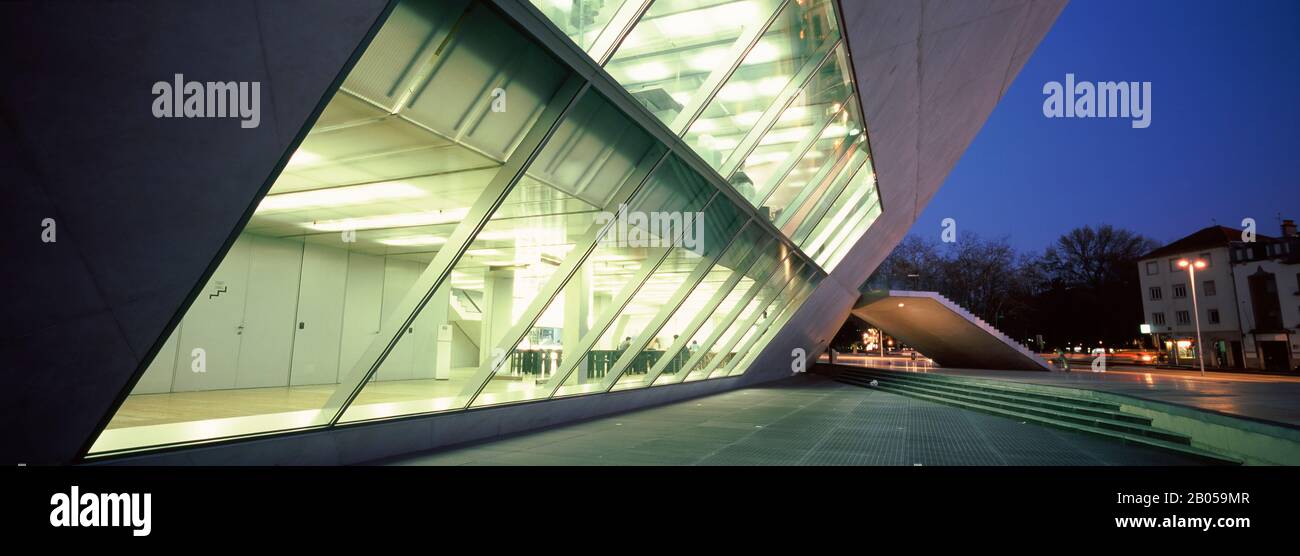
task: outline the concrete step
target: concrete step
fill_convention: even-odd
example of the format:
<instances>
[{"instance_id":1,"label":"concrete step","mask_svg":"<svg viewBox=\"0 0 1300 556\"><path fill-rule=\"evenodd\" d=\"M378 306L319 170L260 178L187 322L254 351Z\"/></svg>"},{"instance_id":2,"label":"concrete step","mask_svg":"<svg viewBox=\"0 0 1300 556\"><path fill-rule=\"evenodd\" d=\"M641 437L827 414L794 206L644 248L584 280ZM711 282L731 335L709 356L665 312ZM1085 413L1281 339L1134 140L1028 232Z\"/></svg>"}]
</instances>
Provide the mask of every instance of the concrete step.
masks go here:
<instances>
[{"instance_id":1,"label":"concrete step","mask_svg":"<svg viewBox=\"0 0 1300 556\"><path fill-rule=\"evenodd\" d=\"M1012 382L976 381L946 375L889 371L877 369L836 367L832 373L839 382L865 387L874 379L877 383L877 388L895 393L1042 424L1142 444L1191 456L1206 463L1241 465L1241 460L1191 446L1188 436L1152 427L1149 419L1121 412L1117 404L1069 396L1027 390Z\"/></svg>"},{"instance_id":2,"label":"concrete step","mask_svg":"<svg viewBox=\"0 0 1300 556\"><path fill-rule=\"evenodd\" d=\"M1127 421L1093 416L1066 410L1054 410L1023 403L990 399L935 389L913 383L908 383L886 379L878 379L876 383L911 393L918 393L939 398L956 400L975 405L995 408L1032 416L1068 422L1086 427L1099 428L1186 445L1190 445L1190 440L1187 436L1158 429L1142 424ZM840 382L862 386L868 385L860 379L843 377Z\"/></svg>"},{"instance_id":3,"label":"concrete step","mask_svg":"<svg viewBox=\"0 0 1300 556\"><path fill-rule=\"evenodd\" d=\"M997 401L1024 404L1052 410L1071 412L1089 416L1151 426L1151 418L1122 412L1117 408L1099 407L1086 403L1081 403L1072 398L1056 399L1052 400L1029 396L1014 390L997 390L985 388L978 388L963 384L934 381L916 381L917 384L924 384L925 388ZM882 377L886 379L902 380L902 378L889 375L876 375L869 373L859 373L852 376L865 376Z\"/></svg>"},{"instance_id":4,"label":"concrete step","mask_svg":"<svg viewBox=\"0 0 1300 556\"><path fill-rule=\"evenodd\" d=\"M1117 411L1121 408L1118 404L1060 394L1051 394L1038 391L1028 391L1011 382L1002 382L995 384L965 380L958 377L927 373L914 373L861 368L841 368L842 373L855 373L867 375L892 377L898 380L910 380L922 382L955 385L960 385L968 388L997 393L1013 393L1019 396L1083 406Z\"/></svg>"}]
</instances>

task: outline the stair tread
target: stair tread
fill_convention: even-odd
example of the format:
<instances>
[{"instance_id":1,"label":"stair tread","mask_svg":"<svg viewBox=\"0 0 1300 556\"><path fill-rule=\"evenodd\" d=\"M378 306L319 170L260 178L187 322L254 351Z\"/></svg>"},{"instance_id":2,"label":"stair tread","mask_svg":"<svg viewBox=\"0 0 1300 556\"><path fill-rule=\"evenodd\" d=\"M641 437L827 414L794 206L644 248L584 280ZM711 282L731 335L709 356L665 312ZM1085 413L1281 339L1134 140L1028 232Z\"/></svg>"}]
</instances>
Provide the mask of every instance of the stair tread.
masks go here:
<instances>
[{"instance_id":1,"label":"stair tread","mask_svg":"<svg viewBox=\"0 0 1300 556\"><path fill-rule=\"evenodd\" d=\"M917 382L917 384L923 384L928 388L943 390L954 390L961 394L977 397L984 397L1007 398L999 401L1020 402L1033 405L1048 406L1059 411L1071 411L1095 413L1110 416L1131 422L1150 425L1151 419L1143 416L1126 413L1121 410L1087 404L1071 403L1064 401L1051 400L1019 395L1019 392L999 390L991 391L984 389L967 388L957 383L929 383Z\"/></svg>"},{"instance_id":2,"label":"stair tread","mask_svg":"<svg viewBox=\"0 0 1300 556\"><path fill-rule=\"evenodd\" d=\"M1030 407L1019 403L1004 401L987 403L997 403L1036 412L1043 412L1064 418L1085 420L1100 424L1104 424L1163 435L1187 439L1186 435L1171 432L1138 423L1123 421L1044 408ZM934 393L934 390L917 385L910 385L896 384L895 386L901 388L910 388L921 390L929 395L940 397L947 396L958 396L964 401L974 404L986 403L979 399L966 395L942 392Z\"/></svg>"},{"instance_id":3,"label":"stair tread","mask_svg":"<svg viewBox=\"0 0 1300 556\"><path fill-rule=\"evenodd\" d=\"M894 371L887 371L874 369L860 370L854 369L848 372L857 372L868 375L879 374L889 377L893 377L905 380L911 379L921 381L929 380L949 384L966 385L975 388L985 388L998 391L1012 392L1032 397L1038 397L1064 400L1097 407L1109 407L1118 410L1118 404L1060 394L1053 394L1042 392L1027 391L1015 384L1009 383L1005 386L979 382L966 381L944 375L935 375L913 376L917 373L901 373ZM941 376L945 378L936 378Z\"/></svg>"},{"instance_id":4,"label":"stair tread","mask_svg":"<svg viewBox=\"0 0 1300 556\"><path fill-rule=\"evenodd\" d=\"M1031 400L1035 403L1047 404L1064 409L1095 412L1145 420L1149 423L1150 419L1136 415L1125 413L1113 404L1065 397L1048 399L1042 397L1027 395L1023 392L1013 389L1003 389L992 387L977 387L964 383L940 381L933 382L915 381L919 384L925 384L934 388L946 388L960 391L967 394L978 396L999 396L1027 402ZM883 378L895 378L881 375L866 375L870 376L879 376Z\"/></svg>"},{"instance_id":5,"label":"stair tread","mask_svg":"<svg viewBox=\"0 0 1300 556\"><path fill-rule=\"evenodd\" d=\"M1078 430L1090 433L1186 454L1223 463L1238 464L1243 463L1238 460L1188 445L1130 433L1097 427L1030 414L994 407L983 406L973 403L920 393L903 391L908 395L934 400L940 403L949 403L970 407L978 410L1022 419L1073 430ZM885 390L894 390L888 386L884 386Z\"/></svg>"}]
</instances>

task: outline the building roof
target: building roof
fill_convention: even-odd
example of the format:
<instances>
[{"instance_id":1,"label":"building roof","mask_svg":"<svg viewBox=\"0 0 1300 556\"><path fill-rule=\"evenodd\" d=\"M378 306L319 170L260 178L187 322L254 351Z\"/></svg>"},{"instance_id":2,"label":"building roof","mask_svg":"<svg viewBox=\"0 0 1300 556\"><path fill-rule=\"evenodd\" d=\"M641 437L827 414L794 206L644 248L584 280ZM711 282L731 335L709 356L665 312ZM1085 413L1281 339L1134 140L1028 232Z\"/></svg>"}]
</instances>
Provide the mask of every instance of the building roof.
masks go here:
<instances>
[{"instance_id":1,"label":"building roof","mask_svg":"<svg viewBox=\"0 0 1300 556\"><path fill-rule=\"evenodd\" d=\"M1146 259L1189 252L1197 250L1219 247L1228 247L1232 242L1241 241L1242 230L1224 226L1209 226L1154 250L1142 256L1141 259ZM1266 236L1256 235L1260 239L1273 239Z\"/></svg>"}]
</instances>

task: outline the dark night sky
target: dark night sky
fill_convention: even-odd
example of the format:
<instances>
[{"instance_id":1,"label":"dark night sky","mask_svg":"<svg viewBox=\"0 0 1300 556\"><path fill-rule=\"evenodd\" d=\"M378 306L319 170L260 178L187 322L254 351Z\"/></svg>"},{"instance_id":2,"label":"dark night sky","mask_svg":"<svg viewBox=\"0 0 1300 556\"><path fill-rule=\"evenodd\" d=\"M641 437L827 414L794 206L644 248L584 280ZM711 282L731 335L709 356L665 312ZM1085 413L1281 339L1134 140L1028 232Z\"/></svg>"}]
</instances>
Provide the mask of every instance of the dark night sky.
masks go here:
<instances>
[{"instance_id":1,"label":"dark night sky","mask_svg":"<svg viewBox=\"0 0 1300 556\"><path fill-rule=\"evenodd\" d=\"M1300 220L1300 1L1075 0L1069 4L910 232L937 238L943 218L955 217L959 233L973 231L984 237L1005 237L1018 249L1038 251L1075 226L1110 223L1166 243L1213 223L1237 227L1244 216L1256 218L1261 235L1277 235L1278 214ZM1084 81L1152 81L1152 120L1148 129L1132 129L1127 119L1049 119L1042 116L1044 82L1063 81L1067 72Z\"/></svg>"}]
</instances>

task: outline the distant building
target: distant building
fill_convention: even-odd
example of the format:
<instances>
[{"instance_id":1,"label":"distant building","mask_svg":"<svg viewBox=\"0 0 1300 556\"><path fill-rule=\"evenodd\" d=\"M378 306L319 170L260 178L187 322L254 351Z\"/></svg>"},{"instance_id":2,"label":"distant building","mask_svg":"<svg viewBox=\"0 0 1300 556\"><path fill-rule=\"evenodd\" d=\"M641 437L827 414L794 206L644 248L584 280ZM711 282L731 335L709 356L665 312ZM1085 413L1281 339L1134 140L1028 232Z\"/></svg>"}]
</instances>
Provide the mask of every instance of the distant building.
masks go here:
<instances>
[{"instance_id":1,"label":"distant building","mask_svg":"<svg viewBox=\"0 0 1300 556\"><path fill-rule=\"evenodd\" d=\"M1243 368L1246 364L1230 255L1232 243L1241 239L1241 230L1213 225L1150 252L1139 260L1138 268L1143 300L1145 323L1149 323L1155 344L1167 354L1169 364L1197 365L1195 320L1193 316L1192 289L1188 270L1177 265L1179 259L1204 260L1208 266L1196 271L1195 293L1199 305L1201 334L1206 346L1204 353L1206 368Z\"/></svg>"},{"instance_id":2,"label":"distant building","mask_svg":"<svg viewBox=\"0 0 1300 556\"><path fill-rule=\"evenodd\" d=\"M1234 241L1231 247L1231 267L1233 273L1245 355L1245 367L1277 371L1296 370L1300 365L1300 290L1300 240L1294 220L1283 220L1280 238L1257 237L1255 242Z\"/></svg>"}]
</instances>

